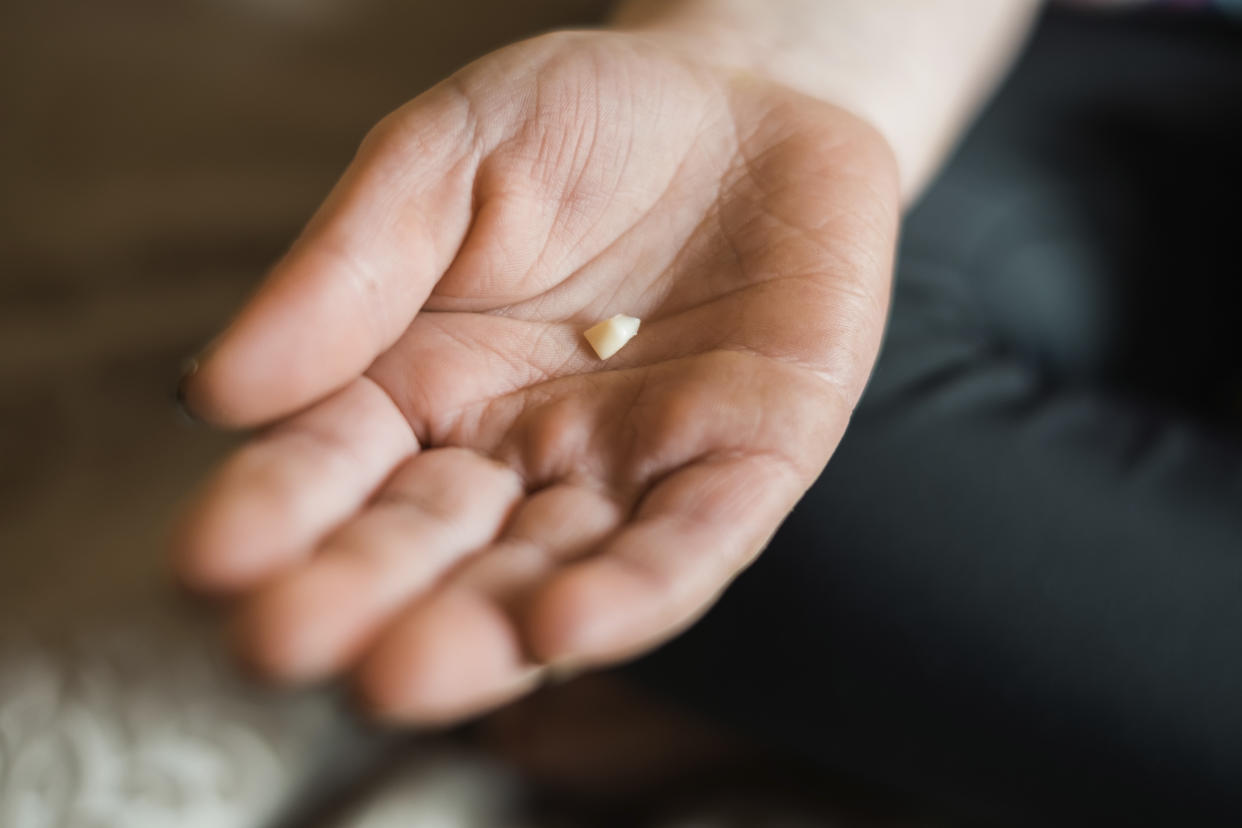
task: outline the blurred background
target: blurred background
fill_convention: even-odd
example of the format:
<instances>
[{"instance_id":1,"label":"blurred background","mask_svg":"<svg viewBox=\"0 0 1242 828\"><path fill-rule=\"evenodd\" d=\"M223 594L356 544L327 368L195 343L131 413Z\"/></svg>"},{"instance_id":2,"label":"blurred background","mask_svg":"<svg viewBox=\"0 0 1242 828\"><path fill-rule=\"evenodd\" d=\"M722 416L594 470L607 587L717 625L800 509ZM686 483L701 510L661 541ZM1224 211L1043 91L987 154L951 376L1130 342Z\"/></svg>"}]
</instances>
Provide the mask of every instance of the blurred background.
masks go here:
<instances>
[{"instance_id":1,"label":"blurred background","mask_svg":"<svg viewBox=\"0 0 1242 828\"><path fill-rule=\"evenodd\" d=\"M250 828L259 826L726 825L925 825L891 802L808 775L694 720L599 683L568 685L462 733L427 738L371 731L330 690L286 695L250 686L223 653L212 613L178 594L168 578L163 537L177 504L233 440L180 422L170 400L179 365L214 333L299 230L375 120L473 57L530 33L599 20L605 0L453 0L0 0L0 592L0 827ZM690 786L668 788L681 766L695 768Z\"/></svg>"}]
</instances>

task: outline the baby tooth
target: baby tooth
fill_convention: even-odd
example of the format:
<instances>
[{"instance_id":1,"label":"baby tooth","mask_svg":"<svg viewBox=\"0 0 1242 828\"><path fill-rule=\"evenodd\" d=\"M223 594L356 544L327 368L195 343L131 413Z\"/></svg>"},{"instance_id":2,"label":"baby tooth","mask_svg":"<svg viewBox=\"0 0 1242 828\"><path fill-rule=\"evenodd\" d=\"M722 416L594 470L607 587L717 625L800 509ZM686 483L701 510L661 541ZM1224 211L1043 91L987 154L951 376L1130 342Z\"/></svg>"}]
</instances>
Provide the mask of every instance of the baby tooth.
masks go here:
<instances>
[{"instance_id":1,"label":"baby tooth","mask_svg":"<svg viewBox=\"0 0 1242 828\"><path fill-rule=\"evenodd\" d=\"M599 323L585 331L584 335L601 360L606 360L619 351L638 331L640 324L639 318L618 314L611 318Z\"/></svg>"}]
</instances>

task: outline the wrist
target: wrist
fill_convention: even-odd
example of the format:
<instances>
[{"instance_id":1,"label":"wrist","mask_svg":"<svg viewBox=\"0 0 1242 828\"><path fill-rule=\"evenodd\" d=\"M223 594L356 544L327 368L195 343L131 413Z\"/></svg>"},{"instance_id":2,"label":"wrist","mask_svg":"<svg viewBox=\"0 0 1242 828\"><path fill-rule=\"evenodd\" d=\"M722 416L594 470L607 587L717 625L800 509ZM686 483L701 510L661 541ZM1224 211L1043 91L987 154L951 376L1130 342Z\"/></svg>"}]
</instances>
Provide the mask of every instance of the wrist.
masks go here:
<instances>
[{"instance_id":1,"label":"wrist","mask_svg":"<svg viewBox=\"0 0 1242 828\"><path fill-rule=\"evenodd\" d=\"M978 103L1000 74L1036 4L1033 0L1001 0L981 6L970 0L931 3L927 0L786 0L761 7L748 0L628 0L615 11L613 27L646 34L708 62L758 75L847 110L875 128L889 143L900 170L904 200L912 201L934 173ZM963 44L954 41L960 27L969 24L973 39Z\"/></svg>"}]
</instances>

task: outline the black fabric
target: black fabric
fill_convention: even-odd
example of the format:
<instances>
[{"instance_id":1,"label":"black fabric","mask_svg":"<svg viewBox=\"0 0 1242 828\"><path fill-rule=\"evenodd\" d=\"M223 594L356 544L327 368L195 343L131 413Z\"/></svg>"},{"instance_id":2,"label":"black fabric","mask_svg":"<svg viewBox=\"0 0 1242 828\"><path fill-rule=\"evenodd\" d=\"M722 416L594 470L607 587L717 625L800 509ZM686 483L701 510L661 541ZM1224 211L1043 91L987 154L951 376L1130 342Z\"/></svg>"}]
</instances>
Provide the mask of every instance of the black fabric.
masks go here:
<instances>
[{"instance_id":1,"label":"black fabric","mask_svg":"<svg viewBox=\"0 0 1242 828\"><path fill-rule=\"evenodd\" d=\"M766 551L698 626L628 670L653 686L824 764L897 789L937 798L956 811L1007 825L1242 825L1242 332L1238 237L1242 230L1242 29L1196 21L1065 15L1046 18L1020 66L905 226L890 332L873 380L834 459Z\"/></svg>"}]
</instances>

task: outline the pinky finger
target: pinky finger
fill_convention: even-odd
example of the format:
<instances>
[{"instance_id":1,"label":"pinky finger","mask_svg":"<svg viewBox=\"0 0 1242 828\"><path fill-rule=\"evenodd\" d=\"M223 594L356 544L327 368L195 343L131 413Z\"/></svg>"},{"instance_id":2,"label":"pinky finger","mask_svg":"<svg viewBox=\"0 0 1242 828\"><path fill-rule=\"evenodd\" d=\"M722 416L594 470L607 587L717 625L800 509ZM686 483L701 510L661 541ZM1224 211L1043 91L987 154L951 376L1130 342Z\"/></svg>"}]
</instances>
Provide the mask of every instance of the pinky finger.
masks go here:
<instances>
[{"instance_id":1,"label":"pinky finger","mask_svg":"<svg viewBox=\"0 0 1242 828\"><path fill-rule=\"evenodd\" d=\"M632 523L601 549L597 555L566 568L543 587L531 605L527 632L533 653L544 663L559 667L577 668L623 660L672 637L702 615L729 583L755 558L802 492L804 483L788 464L766 455L702 460L664 480L649 492Z\"/></svg>"}]
</instances>

